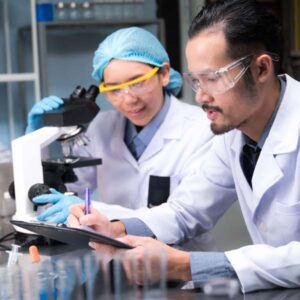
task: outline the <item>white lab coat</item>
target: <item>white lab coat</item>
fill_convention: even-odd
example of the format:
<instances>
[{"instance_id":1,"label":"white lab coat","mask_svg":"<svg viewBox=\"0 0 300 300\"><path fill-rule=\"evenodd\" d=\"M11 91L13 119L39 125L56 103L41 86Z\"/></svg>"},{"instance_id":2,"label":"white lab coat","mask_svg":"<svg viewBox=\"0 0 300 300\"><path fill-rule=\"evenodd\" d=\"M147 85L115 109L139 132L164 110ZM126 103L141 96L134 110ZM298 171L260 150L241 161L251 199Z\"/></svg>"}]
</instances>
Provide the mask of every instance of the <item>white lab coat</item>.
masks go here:
<instances>
[{"instance_id":1,"label":"white lab coat","mask_svg":"<svg viewBox=\"0 0 300 300\"><path fill-rule=\"evenodd\" d=\"M184 238L191 237L199 231L212 228L219 218L228 208L236 198L238 198L247 227L254 244L234 250L225 253L234 268L241 283L243 292L249 292L255 290L273 288L277 286L291 288L300 286L300 83L286 75L287 84L285 94L270 132L263 147L253 175L253 192L249 187L240 165L239 158L242 146L242 132L235 130L215 138L211 153L199 174L184 179L182 183L185 189L179 189L172 195L167 203L159 207L153 208L152 214L144 214L141 219L146 222L154 224L165 229L156 237L168 243L174 243Z\"/></svg>"},{"instance_id":2,"label":"white lab coat","mask_svg":"<svg viewBox=\"0 0 300 300\"><path fill-rule=\"evenodd\" d=\"M68 189L79 192L79 196L84 197L83 190L88 186L94 190L98 188L99 201L92 203L102 213L112 219L128 218L141 216L146 211L152 210L147 208L148 200L149 179L150 175L161 176L170 176L170 195L180 186L184 190L183 178L202 167L204 156L208 153L212 143L213 134L210 129L209 122L201 108L184 103L171 96L171 104L165 119L138 161L132 155L124 142L125 118L117 111L102 112L97 115L88 128L87 135L90 141L87 147L76 149L74 154L85 155L102 158L103 164L95 168L91 167L75 169L78 179L77 183L68 185ZM200 239L196 241L197 247L207 251L213 247L211 235L203 234ZM153 224L145 222L152 230ZM159 231L164 231L164 228L159 228ZM159 234L154 229L153 234Z\"/></svg>"}]
</instances>

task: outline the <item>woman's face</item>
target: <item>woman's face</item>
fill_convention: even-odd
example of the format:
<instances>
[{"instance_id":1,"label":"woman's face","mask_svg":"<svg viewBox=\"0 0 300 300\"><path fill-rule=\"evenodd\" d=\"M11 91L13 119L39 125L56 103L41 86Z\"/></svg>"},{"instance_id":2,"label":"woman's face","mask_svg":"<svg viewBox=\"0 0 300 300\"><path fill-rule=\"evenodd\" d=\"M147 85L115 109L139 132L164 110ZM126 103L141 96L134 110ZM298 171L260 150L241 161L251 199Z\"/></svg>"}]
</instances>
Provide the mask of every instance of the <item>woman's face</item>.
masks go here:
<instances>
[{"instance_id":1,"label":"woman's face","mask_svg":"<svg viewBox=\"0 0 300 300\"><path fill-rule=\"evenodd\" d=\"M117 90L113 90L105 93L108 101L110 101L113 106L136 126L145 126L155 117L162 107L164 99L163 88L169 83L169 65L167 64L156 73L152 77L135 85L125 87ZM150 72L153 68L152 66L138 62L114 59L108 64L103 73L103 78L106 86L113 86L128 82L146 74Z\"/></svg>"}]
</instances>

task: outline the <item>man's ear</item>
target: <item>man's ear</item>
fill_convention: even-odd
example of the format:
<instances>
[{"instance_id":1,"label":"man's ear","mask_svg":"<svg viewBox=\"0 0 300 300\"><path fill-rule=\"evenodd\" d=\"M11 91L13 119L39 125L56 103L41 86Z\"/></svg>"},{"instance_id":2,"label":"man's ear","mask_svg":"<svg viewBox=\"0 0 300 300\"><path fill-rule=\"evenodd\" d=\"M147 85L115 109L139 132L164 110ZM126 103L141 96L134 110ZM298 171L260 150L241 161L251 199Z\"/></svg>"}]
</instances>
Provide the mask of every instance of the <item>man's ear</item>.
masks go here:
<instances>
[{"instance_id":1,"label":"man's ear","mask_svg":"<svg viewBox=\"0 0 300 300\"><path fill-rule=\"evenodd\" d=\"M269 77L272 72L273 74L273 62L271 56L267 54L262 54L256 58L255 64L255 68L256 76L257 80L262 83L266 81Z\"/></svg>"}]
</instances>

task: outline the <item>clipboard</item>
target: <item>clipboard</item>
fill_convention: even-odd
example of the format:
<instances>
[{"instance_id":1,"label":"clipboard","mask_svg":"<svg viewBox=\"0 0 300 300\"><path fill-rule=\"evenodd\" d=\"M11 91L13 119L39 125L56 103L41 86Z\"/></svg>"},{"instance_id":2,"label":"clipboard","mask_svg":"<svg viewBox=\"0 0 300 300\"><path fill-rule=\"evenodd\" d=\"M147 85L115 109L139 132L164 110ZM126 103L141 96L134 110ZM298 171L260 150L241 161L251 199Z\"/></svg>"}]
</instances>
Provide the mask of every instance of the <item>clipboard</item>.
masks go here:
<instances>
[{"instance_id":1,"label":"clipboard","mask_svg":"<svg viewBox=\"0 0 300 300\"><path fill-rule=\"evenodd\" d=\"M102 235L90 228L87 229L83 228L68 227L64 224L57 224L34 222L28 222L17 220L11 220L10 222L14 225L24 228L37 234L64 243L78 247L88 247L88 242L93 241L112 246L119 248L128 249L134 248L129 245L104 235Z\"/></svg>"}]
</instances>

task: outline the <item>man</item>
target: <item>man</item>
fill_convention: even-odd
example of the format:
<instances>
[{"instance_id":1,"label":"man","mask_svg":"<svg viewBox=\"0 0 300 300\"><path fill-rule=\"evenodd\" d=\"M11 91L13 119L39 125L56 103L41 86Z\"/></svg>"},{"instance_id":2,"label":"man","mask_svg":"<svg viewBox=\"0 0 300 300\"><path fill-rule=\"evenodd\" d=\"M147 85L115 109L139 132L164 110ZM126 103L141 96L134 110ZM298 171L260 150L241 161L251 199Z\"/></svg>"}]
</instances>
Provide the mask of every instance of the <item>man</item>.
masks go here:
<instances>
[{"instance_id":1,"label":"man","mask_svg":"<svg viewBox=\"0 0 300 300\"><path fill-rule=\"evenodd\" d=\"M167 215L159 206L150 212L157 218L157 226L163 227L170 240L162 235L156 237L165 242L174 241L175 235L181 239L192 236L205 228L211 228L230 206L234 199L238 198L247 227L254 244L224 253L183 252L152 239L128 236L121 239L135 247L132 251L139 260L143 260L144 250L149 247L157 249L164 248L168 253L168 279L193 280L196 287L215 277L238 277L243 292L279 287L292 288L300 287L300 142L299 130L300 114L299 98L300 92L300 83L287 75L276 76L275 64L278 60L280 31L278 21L255 1L247 0L227 0L215 2L203 8L194 19L189 30L189 38L186 49L189 72L186 76L196 93L196 100L206 112L211 122L211 129L218 135L202 170L185 180L189 182L190 191L177 191L166 204L170 208ZM120 221L110 225L105 217L96 213L82 217L82 207L73 207L69 222L75 226L77 222L94 226L101 231L104 225L107 233L117 237L125 234ZM90 245L96 249L101 249L101 245L94 243ZM136 232L126 229L128 235Z\"/></svg>"}]
</instances>

